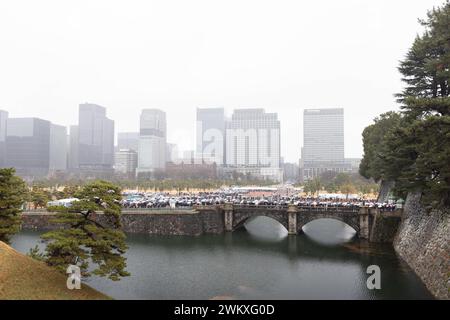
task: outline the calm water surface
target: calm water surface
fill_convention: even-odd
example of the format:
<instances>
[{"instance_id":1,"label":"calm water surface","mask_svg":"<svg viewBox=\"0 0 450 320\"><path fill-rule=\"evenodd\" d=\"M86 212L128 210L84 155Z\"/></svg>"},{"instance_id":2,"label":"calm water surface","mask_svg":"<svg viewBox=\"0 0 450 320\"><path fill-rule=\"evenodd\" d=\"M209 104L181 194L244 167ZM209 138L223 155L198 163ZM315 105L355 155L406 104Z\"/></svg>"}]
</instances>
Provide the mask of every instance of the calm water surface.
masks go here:
<instances>
[{"instance_id":1,"label":"calm water surface","mask_svg":"<svg viewBox=\"0 0 450 320\"><path fill-rule=\"evenodd\" d=\"M268 218L260 217L246 224L245 228L231 234L217 235L206 235L197 237L169 236L128 235L127 269L132 275L116 283L99 277L86 280L87 284L116 299L210 299L214 298L231 299L428 299L433 298L412 270L397 257L391 245L375 245L354 239L354 230L339 221L325 219L312 222L304 227L305 234L298 236L287 236L287 232L280 224ZM40 232L24 231L13 239L13 247L24 253L39 243ZM381 267L381 290L368 290L366 286L367 275L366 270L368 266L376 264Z\"/></svg>"}]
</instances>

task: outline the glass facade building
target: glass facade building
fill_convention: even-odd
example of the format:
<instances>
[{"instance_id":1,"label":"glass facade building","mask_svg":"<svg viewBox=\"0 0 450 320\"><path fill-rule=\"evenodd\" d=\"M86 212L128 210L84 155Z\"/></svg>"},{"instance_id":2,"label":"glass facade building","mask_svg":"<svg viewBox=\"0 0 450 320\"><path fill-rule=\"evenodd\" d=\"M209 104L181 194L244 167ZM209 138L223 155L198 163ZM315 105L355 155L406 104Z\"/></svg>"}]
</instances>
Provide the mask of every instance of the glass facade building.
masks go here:
<instances>
[{"instance_id":1,"label":"glass facade building","mask_svg":"<svg viewBox=\"0 0 450 320\"><path fill-rule=\"evenodd\" d=\"M136 174L137 162L138 161L137 156L137 152L133 150L129 149L121 149L115 153L115 161L114 168L116 173L119 173L129 178L133 178Z\"/></svg>"},{"instance_id":2,"label":"glass facade building","mask_svg":"<svg viewBox=\"0 0 450 320\"><path fill-rule=\"evenodd\" d=\"M197 121L196 144L197 157L199 157L205 161L210 161L214 162L218 165L223 165L225 160L225 114L223 108L197 108Z\"/></svg>"},{"instance_id":3,"label":"glass facade building","mask_svg":"<svg viewBox=\"0 0 450 320\"><path fill-rule=\"evenodd\" d=\"M166 132L167 128L165 112L157 109L143 109L140 118L139 146L138 157L138 163L137 174L144 173L152 173L158 170L164 170L166 163Z\"/></svg>"},{"instance_id":4,"label":"glass facade building","mask_svg":"<svg viewBox=\"0 0 450 320\"><path fill-rule=\"evenodd\" d=\"M308 109L304 110L303 119L303 135L304 143L303 143L301 164L302 168L302 176L303 180L309 180L321 175L325 171L346 172L350 170L348 162L345 161L344 154L344 108L328 108L326 109Z\"/></svg>"},{"instance_id":5,"label":"glass facade building","mask_svg":"<svg viewBox=\"0 0 450 320\"><path fill-rule=\"evenodd\" d=\"M119 150L124 149L129 149L138 152L139 148L139 132L119 132L118 135L117 147Z\"/></svg>"},{"instance_id":6,"label":"glass facade building","mask_svg":"<svg viewBox=\"0 0 450 320\"><path fill-rule=\"evenodd\" d=\"M257 108L253 109L236 109L233 114L231 120L226 122L226 168L233 170L238 171L244 174L251 174L263 179L269 179L277 181L282 181L282 171L280 168L280 124L277 113L266 113L264 109Z\"/></svg>"},{"instance_id":7,"label":"glass facade building","mask_svg":"<svg viewBox=\"0 0 450 320\"><path fill-rule=\"evenodd\" d=\"M67 167L68 141L67 128L59 125L51 124L50 129L50 149L49 168L50 172L61 171L66 171Z\"/></svg>"},{"instance_id":8,"label":"glass facade building","mask_svg":"<svg viewBox=\"0 0 450 320\"><path fill-rule=\"evenodd\" d=\"M100 105L86 103L79 105L78 141L79 143L78 154L79 168L82 170L111 170L114 162L114 121L107 118L106 115L106 109Z\"/></svg>"},{"instance_id":9,"label":"glass facade building","mask_svg":"<svg viewBox=\"0 0 450 320\"><path fill-rule=\"evenodd\" d=\"M9 118L7 122L6 145L6 152L5 167L14 167L19 175L26 176L42 176L48 174L50 163L50 140L51 122L36 118Z\"/></svg>"}]
</instances>

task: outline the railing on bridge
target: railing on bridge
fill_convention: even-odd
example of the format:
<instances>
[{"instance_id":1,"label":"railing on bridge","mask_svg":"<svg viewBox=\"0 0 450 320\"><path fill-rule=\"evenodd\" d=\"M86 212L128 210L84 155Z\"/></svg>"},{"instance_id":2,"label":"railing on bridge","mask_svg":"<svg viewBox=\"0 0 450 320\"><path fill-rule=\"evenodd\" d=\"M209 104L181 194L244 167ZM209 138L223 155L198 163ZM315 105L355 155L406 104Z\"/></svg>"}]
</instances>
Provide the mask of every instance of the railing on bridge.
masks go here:
<instances>
[{"instance_id":1,"label":"railing on bridge","mask_svg":"<svg viewBox=\"0 0 450 320\"><path fill-rule=\"evenodd\" d=\"M194 207L190 206L183 206L179 207L155 207L145 208L147 207L139 208L130 208L124 207L123 206L122 211L134 211L138 212L143 211L147 212L148 211L179 211L181 210L190 211L194 209Z\"/></svg>"},{"instance_id":2,"label":"railing on bridge","mask_svg":"<svg viewBox=\"0 0 450 320\"><path fill-rule=\"evenodd\" d=\"M191 206L191 207L182 206L184 207L174 207L176 208L168 207L158 207L144 208L146 207L140 208L127 208L123 207L121 211L134 212L146 212L153 211L157 212L168 211L191 211L195 209ZM23 210L23 212L30 213L52 213L52 211L49 211L45 208L40 208L38 209L29 209Z\"/></svg>"},{"instance_id":3,"label":"railing on bridge","mask_svg":"<svg viewBox=\"0 0 450 320\"><path fill-rule=\"evenodd\" d=\"M304 205L290 205L294 208L299 212L319 212L323 211L336 212L350 212L354 213L359 212L361 208L372 209L370 210L376 209L380 212L386 213L393 212L397 212L402 209L390 208L382 208L372 207L364 206L366 207L354 206L338 206L330 205L326 206L320 205L312 205L308 206ZM231 204L234 209L255 209L278 210L286 210L291 206L287 204L281 205L265 205L243 204ZM213 209L217 207L222 207L226 204L219 204L207 205L201 204L203 205L195 205L194 208L205 209Z\"/></svg>"},{"instance_id":4,"label":"railing on bridge","mask_svg":"<svg viewBox=\"0 0 450 320\"><path fill-rule=\"evenodd\" d=\"M319 212L323 211L344 212L359 212L360 208L361 207L351 206L346 207L342 206L303 206L293 205L292 207L296 209L297 211L302 212ZM289 207L289 205L249 205L239 204L237 205L233 205L233 208L242 209L258 209L287 210Z\"/></svg>"},{"instance_id":5,"label":"railing on bridge","mask_svg":"<svg viewBox=\"0 0 450 320\"><path fill-rule=\"evenodd\" d=\"M291 205L299 212L321 212L325 211L332 212L359 212L361 208L378 209L380 212L387 213L391 212L396 213L402 209L382 208L374 208L354 206L305 206ZM197 209L215 209L218 207L223 207L225 204L216 204L210 205L202 204L200 205L173 207L169 207L131 208L123 207L121 211L134 212L148 212L152 211L156 212L169 211L191 211ZM290 207L288 204L280 205L265 205L243 204L232 204L234 209L252 209L275 210L286 210ZM27 209L23 212L36 213L46 213L48 212L46 208L40 208L38 209Z\"/></svg>"}]
</instances>

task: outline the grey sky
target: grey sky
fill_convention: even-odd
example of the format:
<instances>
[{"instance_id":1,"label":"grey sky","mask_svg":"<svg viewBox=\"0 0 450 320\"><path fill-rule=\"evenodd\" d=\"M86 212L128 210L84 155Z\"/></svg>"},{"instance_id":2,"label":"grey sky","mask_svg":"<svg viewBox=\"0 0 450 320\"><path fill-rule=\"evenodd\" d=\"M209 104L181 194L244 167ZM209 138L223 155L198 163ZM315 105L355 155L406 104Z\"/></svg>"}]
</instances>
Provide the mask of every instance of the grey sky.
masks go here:
<instances>
[{"instance_id":1,"label":"grey sky","mask_svg":"<svg viewBox=\"0 0 450 320\"><path fill-rule=\"evenodd\" d=\"M314 107L345 107L345 152L347 157L358 157L362 155L361 132L378 113L398 108L392 95L401 89L400 76L396 68L420 29L416 18L425 17L427 9L442 4L444 0L355 0L289 1L204 0L118 1L79 0L75 1L46 0L34 1L0 1L0 109L8 110L11 116L37 116L65 126L76 123L78 104L85 102L97 103L108 108L108 116L116 121L116 131L137 131L140 111L144 108L161 108L167 112L169 137L167 141L178 143L181 149L194 148L196 107L224 106L230 114L234 107L259 107L278 112L281 121L282 155L289 161L298 161L302 139L302 109Z\"/></svg>"}]
</instances>

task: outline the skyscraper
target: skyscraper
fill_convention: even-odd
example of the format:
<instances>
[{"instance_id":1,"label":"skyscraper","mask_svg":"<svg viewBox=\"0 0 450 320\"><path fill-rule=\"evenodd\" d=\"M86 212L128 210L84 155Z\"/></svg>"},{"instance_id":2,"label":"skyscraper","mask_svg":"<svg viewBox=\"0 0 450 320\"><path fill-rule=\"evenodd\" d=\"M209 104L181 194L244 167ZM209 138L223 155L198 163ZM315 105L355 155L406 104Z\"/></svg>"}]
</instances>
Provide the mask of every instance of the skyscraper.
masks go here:
<instances>
[{"instance_id":1,"label":"skyscraper","mask_svg":"<svg viewBox=\"0 0 450 320\"><path fill-rule=\"evenodd\" d=\"M259 178L280 181L282 180L282 171L280 168L280 123L276 113L267 113L262 109L239 109L235 110L230 121L226 122L226 165L229 171L230 169L247 175L253 175Z\"/></svg>"},{"instance_id":2,"label":"skyscraper","mask_svg":"<svg viewBox=\"0 0 450 320\"><path fill-rule=\"evenodd\" d=\"M58 125L51 124L50 129L50 148L49 169L51 172L58 171L65 171L67 168L67 159L68 149L67 145L68 141L67 136L67 127Z\"/></svg>"},{"instance_id":3,"label":"skyscraper","mask_svg":"<svg viewBox=\"0 0 450 320\"><path fill-rule=\"evenodd\" d=\"M134 178L136 173L137 161L137 152L133 150L129 149L121 149L115 153L115 162L114 166L115 172L125 175L128 178Z\"/></svg>"},{"instance_id":4,"label":"skyscraper","mask_svg":"<svg viewBox=\"0 0 450 320\"><path fill-rule=\"evenodd\" d=\"M50 132L51 122L36 118L9 118L7 122L6 149L6 157L5 166L16 168L18 174L26 176L43 176L48 174L50 162Z\"/></svg>"},{"instance_id":5,"label":"skyscraper","mask_svg":"<svg viewBox=\"0 0 450 320\"><path fill-rule=\"evenodd\" d=\"M225 161L225 147L225 116L223 108L197 108L197 122L196 145L197 156L206 161L214 162L218 165L223 165Z\"/></svg>"},{"instance_id":6,"label":"skyscraper","mask_svg":"<svg viewBox=\"0 0 450 320\"><path fill-rule=\"evenodd\" d=\"M166 113L157 109L143 109L140 118L140 133L139 140L138 163L137 174L144 173L152 173L156 171L165 169L166 161Z\"/></svg>"},{"instance_id":7,"label":"skyscraper","mask_svg":"<svg viewBox=\"0 0 450 320\"><path fill-rule=\"evenodd\" d=\"M139 132L119 132L118 135L118 144L117 146L119 150L124 149L128 149L133 150L138 153L139 145Z\"/></svg>"},{"instance_id":8,"label":"skyscraper","mask_svg":"<svg viewBox=\"0 0 450 320\"><path fill-rule=\"evenodd\" d=\"M79 142L78 138L79 134L78 126L77 125L73 125L71 126L70 127L69 142L68 161L68 168L73 171L76 171L79 167Z\"/></svg>"},{"instance_id":9,"label":"skyscraper","mask_svg":"<svg viewBox=\"0 0 450 320\"><path fill-rule=\"evenodd\" d=\"M91 171L91 170L98 171L111 170L114 162L114 121L107 118L106 115L106 109L103 107L98 105L86 103L86 104L79 104L79 113L78 136L79 146L78 153L79 165L80 169Z\"/></svg>"},{"instance_id":10,"label":"skyscraper","mask_svg":"<svg viewBox=\"0 0 450 320\"><path fill-rule=\"evenodd\" d=\"M179 158L179 154L178 147L176 144L171 143L167 143L166 146L166 164L167 162L171 162L173 163L177 162Z\"/></svg>"},{"instance_id":11,"label":"skyscraper","mask_svg":"<svg viewBox=\"0 0 450 320\"><path fill-rule=\"evenodd\" d=\"M326 171L343 172L348 171L348 165L345 161L344 156L344 109L340 108L331 108L327 109L308 109L304 110L303 125L303 135L304 141L302 151L303 180L308 180L317 176Z\"/></svg>"}]
</instances>

